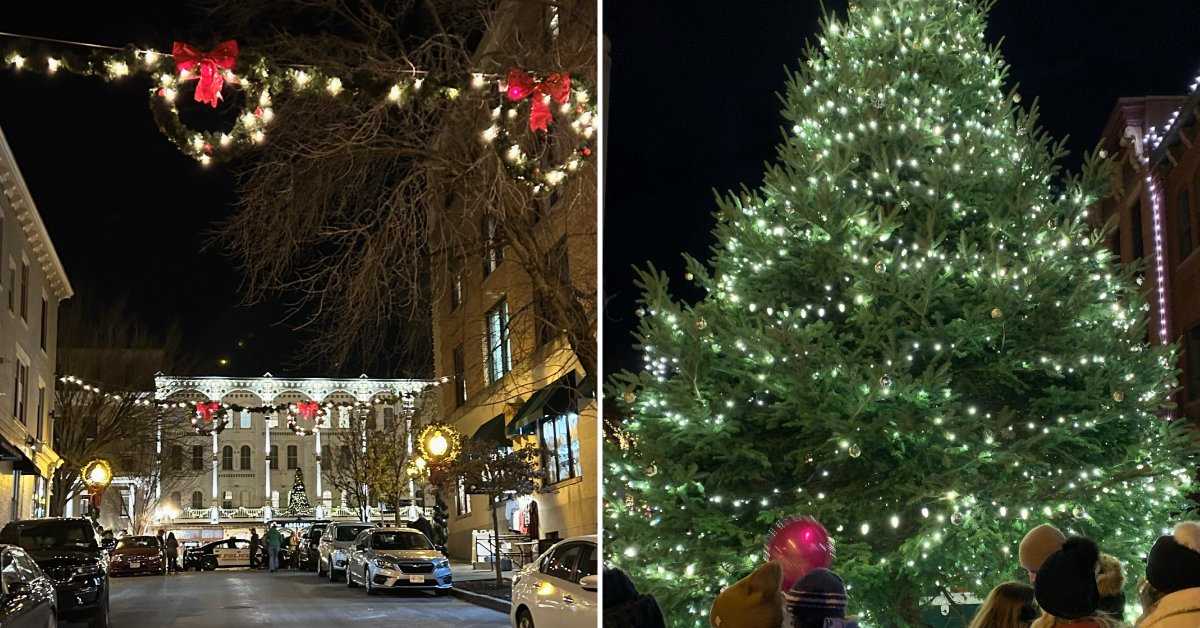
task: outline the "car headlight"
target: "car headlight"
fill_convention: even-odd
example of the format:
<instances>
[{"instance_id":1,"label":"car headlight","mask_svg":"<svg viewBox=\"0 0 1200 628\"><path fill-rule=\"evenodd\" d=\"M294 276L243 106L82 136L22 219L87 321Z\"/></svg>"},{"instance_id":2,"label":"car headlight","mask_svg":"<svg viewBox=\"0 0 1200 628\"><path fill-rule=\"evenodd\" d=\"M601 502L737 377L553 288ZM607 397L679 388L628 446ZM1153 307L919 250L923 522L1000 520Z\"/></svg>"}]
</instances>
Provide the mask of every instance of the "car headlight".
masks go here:
<instances>
[{"instance_id":1,"label":"car headlight","mask_svg":"<svg viewBox=\"0 0 1200 628\"><path fill-rule=\"evenodd\" d=\"M390 559L381 557L374 560L374 563L377 568L386 569L396 569L397 567L395 562Z\"/></svg>"},{"instance_id":2,"label":"car headlight","mask_svg":"<svg viewBox=\"0 0 1200 628\"><path fill-rule=\"evenodd\" d=\"M94 576L103 575L104 571L102 566L98 564L92 564L79 567L76 568L73 573L77 576Z\"/></svg>"},{"instance_id":3,"label":"car headlight","mask_svg":"<svg viewBox=\"0 0 1200 628\"><path fill-rule=\"evenodd\" d=\"M433 559L433 565L435 569L440 569L447 568L449 565L448 559L443 558Z\"/></svg>"}]
</instances>

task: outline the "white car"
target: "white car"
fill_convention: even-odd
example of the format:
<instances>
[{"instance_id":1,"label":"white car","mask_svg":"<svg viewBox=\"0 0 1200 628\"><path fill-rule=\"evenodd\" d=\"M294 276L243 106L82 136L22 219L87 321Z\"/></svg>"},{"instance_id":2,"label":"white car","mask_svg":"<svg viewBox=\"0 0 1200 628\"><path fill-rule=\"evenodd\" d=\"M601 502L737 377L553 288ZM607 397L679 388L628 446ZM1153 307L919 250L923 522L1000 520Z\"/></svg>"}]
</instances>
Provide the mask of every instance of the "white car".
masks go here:
<instances>
[{"instance_id":1,"label":"white car","mask_svg":"<svg viewBox=\"0 0 1200 628\"><path fill-rule=\"evenodd\" d=\"M598 610L597 597L598 583L597 536L591 535L565 539L555 544L533 562L523 567L513 578L510 617L513 626L517 628L583 628L597 625Z\"/></svg>"},{"instance_id":2,"label":"white car","mask_svg":"<svg viewBox=\"0 0 1200 628\"><path fill-rule=\"evenodd\" d=\"M329 582L339 582L345 578L338 578L344 574L348 553L358 535L363 531L374 527L372 523L358 522L334 522L328 524L318 543L318 557L316 571L318 577L328 575Z\"/></svg>"},{"instance_id":3,"label":"white car","mask_svg":"<svg viewBox=\"0 0 1200 628\"><path fill-rule=\"evenodd\" d=\"M361 532L350 550L345 573L348 587L364 586L368 594L375 594L384 590L419 590L432 591L439 595L445 594L453 587L452 574L447 558L418 529L381 527Z\"/></svg>"}]
</instances>

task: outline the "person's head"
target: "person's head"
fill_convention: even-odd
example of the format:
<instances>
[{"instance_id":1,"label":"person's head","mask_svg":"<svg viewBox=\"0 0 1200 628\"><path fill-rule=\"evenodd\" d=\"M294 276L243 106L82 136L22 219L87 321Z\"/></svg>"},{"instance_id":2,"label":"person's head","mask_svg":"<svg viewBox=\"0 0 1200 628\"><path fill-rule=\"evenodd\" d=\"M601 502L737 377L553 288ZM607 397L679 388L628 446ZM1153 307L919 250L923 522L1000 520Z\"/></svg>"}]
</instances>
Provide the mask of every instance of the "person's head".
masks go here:
<instances>
[{"instance_id":1,"label":"person's head","mask_svg":"<svg viewBox=\"0 0 1200 628\"><path fill-rule=\"evenodd\" d=\"M828 569L818 568L810 571L793 585L785 597L795 628L820 628L825 625L825 619L844 619L847 601L846 589L843 580L836 574Z\"/></svg>"},{"instance_id":2,"label":"person's head","mask_svg":"<svg viewBox=\"0 0 1200 628\"><path fill-rule=\"evenodd\" d=\"M1027 533L1019 544L1019 561L1021 565L1027 572L1031 583L1035 581L1037 572L1047 557L1061 549L1067 538L1056 528L1048 524L1043 524L1034 528Z\"/></svg>"},{"instance_id":3,"label":"person's head","mask_svg":"<svg viewBox=\"0 0 1200 628\"><path fill-rule=\"evenodd\" d=\"M1122 619L1124 615L1125 603L1126 599L1123 590L1125 582L1122 565L1119 559L1108 554L1101 553L1099 563L1100 571L1097 577L1097 584L1100 597L1098 607L1100 611L1115 619Z\"/></svg>"},{"instance_id":4,"label":"person's head","mask_svg":"<svg viewBox=\"0 0 1200 628\"><path fill-rule=\"evenodd\" d=\"M1146 579L1153 588L1164 595L1187 589L1200 588L1200 522L1186 521L1176 525L1172 534L1159 537L1152 548L1147 558Z\"/></svg>"},{"instance_id":5,"label":"person's head","mask_svg":"<svg viewBox=\"0 0 1200 628\"><path fill-rule=\"evenodd\" d=\"M251 535L255 535L257 534L256 530L257 529L252 527L250 530Z\"/></svg>"},{"instance_id":6,"label":"person's head","mask_svg":"<svg viewBox=\"0 0 1200 628\"><path fill-rule=\"evenodd\" d=\"M779 628L783 620L783 607L781 591L782 571L779 563L769 562L757 568L754 572L725 589L717 596L710 611L710 623L713 628Z\"/></svg>"},{"instance_id":7,"label":"person's head","mask_svg":"<svg viewBox=\"0 0 1200 628\"><path fill-rule=\"evenodd\" d=\"M163 529L159 528L157 533L160 537L161 536L165 534L165 529Z\"/></svg>"},{"instance_id":8,"label":"person's head","mask_svg":"<svg viewBox=\"0 0 1200 628\"><path fill-rule=\"evenodd\" d=\"M173 532L173 531L168 534L168 539L173 540L177 539L176 538Z\"/></svg>"},{"instance_id":9,"label":"person's head","mask_svg":"<svg viewBox=\"0 0 1200 628\"><path fill-rule=\"evenodd\" d=\"M1036 600L1044 611L1057 618L1072 620L1091 618L1097 613L1100 601L1097 579L1100 557L1099 549L1092 540L1082 537L1069 537L1060 549L1047 557L1037 572L1034 584Z\"/></svg>"},{"instance_id":10,"label":"person's head","mask_svg":"<svg viewBox=\"0 0 1200 628\"><path fill-rule=\"evenodd\" d=\"M1035 601L1035 592L1032 586L1018 582L1006 582L995 587L989 594L973 618L969 628L1025 628L1041 615Z\"/></svg>"}]
</instances>

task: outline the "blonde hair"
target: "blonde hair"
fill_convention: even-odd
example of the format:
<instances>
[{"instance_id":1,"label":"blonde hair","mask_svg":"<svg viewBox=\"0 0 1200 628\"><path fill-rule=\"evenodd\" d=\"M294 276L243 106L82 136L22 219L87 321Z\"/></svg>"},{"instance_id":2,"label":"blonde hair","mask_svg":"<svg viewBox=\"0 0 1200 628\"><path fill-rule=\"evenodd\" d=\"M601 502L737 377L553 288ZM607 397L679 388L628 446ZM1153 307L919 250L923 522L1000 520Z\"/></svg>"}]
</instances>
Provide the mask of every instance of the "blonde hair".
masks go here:
<instances>
[{"instance_id":1,"label":"blonde hair","mask_svg":"<svg viewBox=\"0 0 1200 628\"><path fill-rule=\"evenodd\" d=\"M1006 582L995 587L990 593L972 620L969 628L1021 628L1030 622L1021 620L1022 609L1033 605L1034 595L1034 589L1029 585L1017 582Z\"/></svg>"}]
</instances>

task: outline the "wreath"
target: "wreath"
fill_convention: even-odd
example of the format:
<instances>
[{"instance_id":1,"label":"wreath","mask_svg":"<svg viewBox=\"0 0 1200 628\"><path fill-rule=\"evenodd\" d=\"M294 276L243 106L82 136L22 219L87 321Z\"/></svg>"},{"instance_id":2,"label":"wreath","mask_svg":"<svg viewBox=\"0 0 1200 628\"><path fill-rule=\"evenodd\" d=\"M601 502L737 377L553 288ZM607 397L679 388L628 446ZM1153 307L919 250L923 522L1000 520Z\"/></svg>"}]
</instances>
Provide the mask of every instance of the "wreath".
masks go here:
<instances>
[{"instance_id":1,"label":"wreath","mask_svg":"<svg viewBox=\"0 0 1200 628\"><path fill-rule=\"evenodd\" d=\"M204 402L196 402L194 415L191 421L196 433L203 435L218 434L222 432L228 424L228 408L218 401L206 401Z\"/></svg>"},{"instance_id":2,"label":"wreath","mask_svg":"<svg viewBox=\"0 0 1200 628\"><path fill-rule=\"evenodd\" d=\"M550 194L582 166L584 161L592 156L596 129L596 114L590 91L573 83L566 73L532 74L519 69L511 69L506 80L498 82L500 101L491 111L489 125L480 135L482 142L492 145L510 177L528 186L535 195ZM564 124L570 128L569 140L550 132L551 124L560 129Z\"/></svg>"},{"instance_id":3,"label":"wreath","mask_svg":"<svg viewBox=\"0 0 1200 628\"><path fill-rule=\"evenodd\" d=\"M287 408L288 420L288 427L297 434L304 436L312 435L319 431L322 418L326 415L326 410L317 401L303 401L293 404L289 404Z\"/></svg>"}]
</instances>

